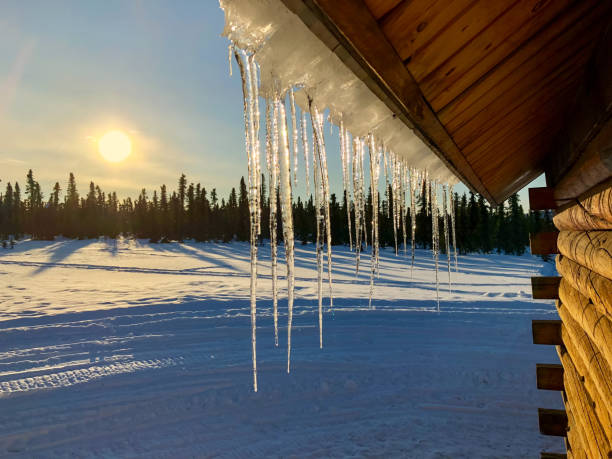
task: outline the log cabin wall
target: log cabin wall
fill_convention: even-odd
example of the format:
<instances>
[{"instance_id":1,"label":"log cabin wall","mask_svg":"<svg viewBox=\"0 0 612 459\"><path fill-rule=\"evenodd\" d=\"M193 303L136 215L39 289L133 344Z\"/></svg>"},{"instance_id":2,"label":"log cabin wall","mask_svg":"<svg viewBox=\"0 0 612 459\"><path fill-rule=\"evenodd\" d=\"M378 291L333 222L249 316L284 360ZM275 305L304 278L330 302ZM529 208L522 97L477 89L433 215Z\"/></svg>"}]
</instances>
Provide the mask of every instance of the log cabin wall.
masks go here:
<instances>
[{"instance_id":1,"label":"log cabin wall","mask_svg":"<svg viewBox=\"0 0 612 459\"><path fill-rule=\"evenodd\" d=\"M557 347L564 371L564 401L570 428L568 434L570 453L573 457L612 458L612 200L612 185L567 207L555 215L554 222L559 231L556 265L561 278L559 289L559 299L556 303L561 321L561 345Z\"/></svg>"},{"instance_id":2,"label":"log cabin wall","mask_svg":"<svg viewBox=\"0 0 612 459\"><path fill-rule=\"evenodd\" d=\"M548 410L540 410L540 429L543 434L565 436L568 457L587 458L612 458L612 179L609 178L556 210L553 220L559 234L549 236L557 245L551 250L551 244L541 244L542 237L532 237L532 252L537 253L557 253L555 263L560 278L533 278L533 298L555 298L560 321L534 321L534 342L540 344L556 344L562 368L558 369L553 365L537 365L538 388L552 390L561 390L566 414L562 417L551 417ZM534 190L530 193L532 206L538 208L554 206L554 200L541 200L540 196L554 196L554 190ZM553 285L553 289L543 289L542 284Z\"/></svg>"},{"instance_id":3,"label":"log cabin wall","mask_svg":"<svg viewBox=\"0 0 612 459\"><path fill-rule=\"evenodd\" d=\"M544 373L545 365L538 365L538 387L551 390L561 387L565 411L564 421L554 421L565 427L565 441L568 457L593 458L612 458L612 26L608 26L587 67L586 77L565 123L563 134L557 139L555 151L549 157L546 168L547 188L530 189L530 206L532 210L554 209L553 221L558 232L531 236L532 252L538 254L556 254L557 278L532 278L534 298L555 298L560 321L549 321L548 328L556 328L555 333L545 332L541 321L533 321L534 343L556 344L562 367L557 373ZM563 431L549 426L540 412L540 429L543 434ZM545 376L560 373L553 385ZM544 283L554 285L553 291L541 289Z\"/></svg>"}]
</instances>

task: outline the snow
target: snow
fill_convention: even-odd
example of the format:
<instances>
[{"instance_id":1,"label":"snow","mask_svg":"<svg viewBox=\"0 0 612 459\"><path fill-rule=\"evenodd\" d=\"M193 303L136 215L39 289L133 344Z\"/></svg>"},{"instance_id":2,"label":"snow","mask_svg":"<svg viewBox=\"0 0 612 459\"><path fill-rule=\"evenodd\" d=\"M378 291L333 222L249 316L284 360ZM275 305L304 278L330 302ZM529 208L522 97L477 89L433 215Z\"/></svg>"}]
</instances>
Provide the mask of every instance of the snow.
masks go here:
<instances>
[{"instance_id":1,"label":"snow","mask_svg":"<svg viewBox=\"0 0 612 459\"><path fill-rule=\"evenodd\" d=\"M393 248L381 249L374 311L368 308L369 272L355 277L354 254L344 247L334 247L334 313L324 314L326 348L319 348L315 247L295 244L295 296L291 374L286 374L286 348L275 348L269 246L259 249L258 342L259 393L252 392L249 286L249 244L177 243L155 245L139 240L59 240L52 242L24 241L11 250L0 250L0 457L289 457L356 456L437 458L442 457L534 457L542 449L562 451L561 440L539 435L536 407L561 408L560 393L536 390L535 363L557 362L554 348L531 343L531 320L556 318L552 302L530 300L529 277L554 270L551 264L530 256L461 256L459 273L453 273L453 295L440 291L440 314L436 312L431 253L416 250L414 278L410 280L410 257L395 256ZM287 298L281 281L279 334L286 336Z\"/></svg>"}]
</instances>

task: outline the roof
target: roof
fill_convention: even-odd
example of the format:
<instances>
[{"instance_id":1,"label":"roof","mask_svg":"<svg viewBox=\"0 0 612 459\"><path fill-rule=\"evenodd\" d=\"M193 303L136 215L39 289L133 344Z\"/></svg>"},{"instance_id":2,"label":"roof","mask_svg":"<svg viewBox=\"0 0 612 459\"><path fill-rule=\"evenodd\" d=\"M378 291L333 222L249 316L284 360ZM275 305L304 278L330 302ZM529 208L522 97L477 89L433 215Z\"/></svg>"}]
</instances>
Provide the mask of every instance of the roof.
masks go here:
<instances>
[{"instance_id":1,"label":"roof","mask_svg":"<svg viewBox=\"0 0 612 459\"><path fill-rule=\"evenodd\" d=\"M556 140L562 131L584 77L587 64L610 21L612 2L589 0L494 0L283 0L285 4L365 82L379 97L437 153L447 166L467 185L494 203L499 203L544 172L546 163L555 155Z\"/></svg>"}]
</instances>

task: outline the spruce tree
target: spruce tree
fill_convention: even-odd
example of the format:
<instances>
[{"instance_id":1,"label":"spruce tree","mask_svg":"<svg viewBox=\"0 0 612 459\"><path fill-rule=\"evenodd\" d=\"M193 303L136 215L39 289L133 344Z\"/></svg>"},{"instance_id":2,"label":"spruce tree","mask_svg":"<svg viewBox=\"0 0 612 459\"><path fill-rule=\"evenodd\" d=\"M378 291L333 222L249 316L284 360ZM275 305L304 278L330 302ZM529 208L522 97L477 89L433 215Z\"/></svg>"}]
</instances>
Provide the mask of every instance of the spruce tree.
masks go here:
<instances>
[{"instance_id":1,"label":"spruce tree","mask_svg":"<svg viewBox=\"0 0 612 459\"><path fill-rule=\"evenodd\" d=\"M244 177L241 177L239 187L238 204L237 202L238 210L237 226L236 231L238 240L243 241L248 241L250 238L250 215L249 208L248 193ZM266 226L262 221L262 229Z\"/></svg>"}]
</instances>

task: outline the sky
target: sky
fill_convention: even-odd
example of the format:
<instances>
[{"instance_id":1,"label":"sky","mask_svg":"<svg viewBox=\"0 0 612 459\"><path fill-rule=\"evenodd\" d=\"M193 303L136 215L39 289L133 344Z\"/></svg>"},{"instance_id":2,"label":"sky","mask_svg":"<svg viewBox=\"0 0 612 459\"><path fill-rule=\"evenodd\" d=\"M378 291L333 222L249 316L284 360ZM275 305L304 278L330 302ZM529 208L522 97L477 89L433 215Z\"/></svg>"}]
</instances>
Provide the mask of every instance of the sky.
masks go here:
<instances>
[{"instance_id":1,"label":"sky","mask_svg":"<svg viewBox=\"0 0 612 459\"><path fill-rule=\"evenodd\" d=\"M16 181L23 183L28 169L32 169L46 196L57 180L64 190L69 172L74 172L79 190L84 193L92 180L105 191L116 191L121 197L137 195L143 187L151 192L165 182L173 190L180 174L185 172L189 182L200 182L207 188L216 187L222 197L248 172L244 145L241 85L237 70L229 77L227 39L221 36L225 17L216 0L177 1L143 0L67 1L3 0L0 21L0 186ZM129 158L119 163L110 163L99 154L97 140L109 130L121 130L131 138L133 150ZM331 191L342 192L338 141L333 137L328 142ZM526 191L520 192L523 205L527 207ZM456 192L466 192L464 185L457 185ZM303 177L297 192L304 194ZM531 186L544 186L543 177Z\"/></svg>"}]
</instances>

